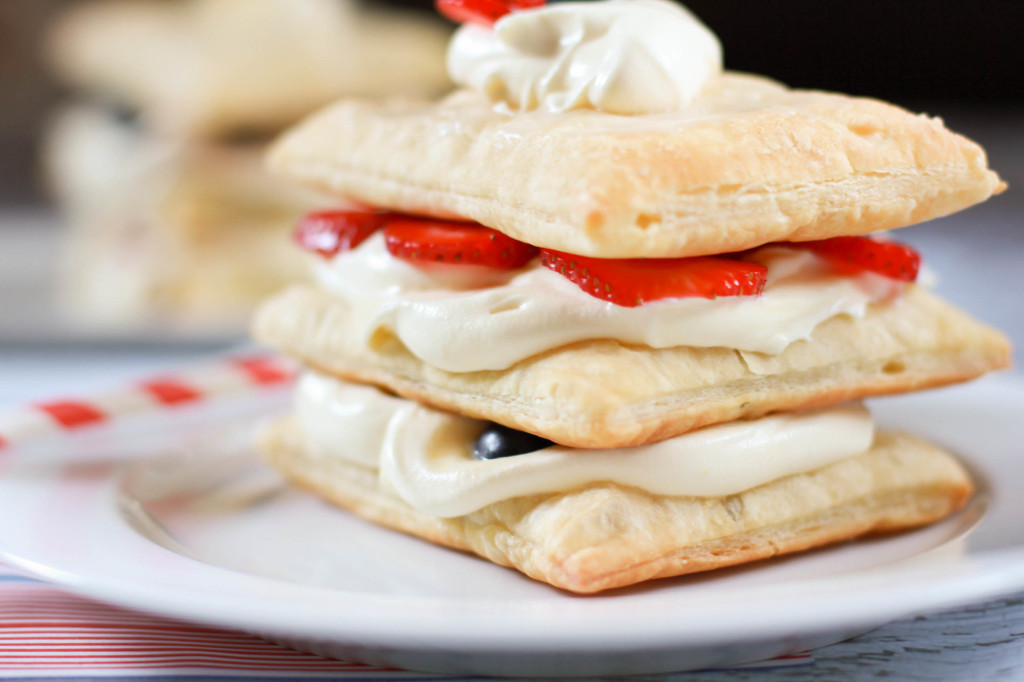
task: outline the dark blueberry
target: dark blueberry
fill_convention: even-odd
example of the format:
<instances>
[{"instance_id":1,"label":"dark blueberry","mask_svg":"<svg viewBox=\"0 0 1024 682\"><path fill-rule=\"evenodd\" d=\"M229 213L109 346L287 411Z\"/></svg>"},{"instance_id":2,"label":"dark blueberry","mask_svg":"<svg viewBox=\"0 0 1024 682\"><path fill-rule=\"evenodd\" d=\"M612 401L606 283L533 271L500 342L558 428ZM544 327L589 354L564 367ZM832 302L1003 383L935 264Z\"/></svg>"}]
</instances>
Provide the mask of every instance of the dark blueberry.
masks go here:
<instances>
[{"instance_id":1,"label":"dark blueberry","mask_svg":"<svg viewBox=\"0 0 1024 682\"><path fill-rule=\"evenodd\" d=\"M552 446L553 442L535 435L519 431L500 425L491 423L475 441L473 451L474 458L481 460L488 460L534 452Z\"/></svg>"}]
</instances>

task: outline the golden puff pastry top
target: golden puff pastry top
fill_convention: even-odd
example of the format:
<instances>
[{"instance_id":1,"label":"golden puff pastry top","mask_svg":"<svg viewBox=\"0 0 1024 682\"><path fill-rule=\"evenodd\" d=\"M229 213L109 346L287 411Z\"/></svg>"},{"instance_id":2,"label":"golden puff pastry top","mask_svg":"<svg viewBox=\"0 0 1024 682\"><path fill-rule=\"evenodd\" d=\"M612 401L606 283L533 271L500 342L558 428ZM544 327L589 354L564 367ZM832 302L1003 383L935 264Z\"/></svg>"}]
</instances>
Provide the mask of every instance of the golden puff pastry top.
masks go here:
<instances>
[{"instance_id":1,"label":"golden puff pastry top","mask_svg":"<svg viewBox=\"0 0 1024 682\"><path fill-rule=\"evenodd\" d=\"M397 93L419 96L435 96L451 88L445 69L444 56L449 32L440 22L358 6L353 0L183 0L176 2L149 0L104 0L82 4L59 18L48 47L55 70L66 82L86 91L140 109L147 124L162 132L195 137L211 137L240 133L275 132L342 95L375 97Z\"/></svg>"},{"instance_id":2,"label":"golden puff pastry top","mask_svg":"<svg viewBox=\"0 0 1024 682\"><path fill-rule=\"evenodd\" d=\"M946 129L941 121L871 99L792 89L761 77L728 72L712 81L694 104L680 111L626 117L590 110L509 113L472 91L458 91L439 103L343 101L324 110L285 135L272 152L270 164L279 173L344 198L407 212L474 220L535 245L596 257L681 257L738 251L772 241L817 239L896 228L952 213L984 200L1005 188L978 145Z\"/></svg>"}]
</instances>

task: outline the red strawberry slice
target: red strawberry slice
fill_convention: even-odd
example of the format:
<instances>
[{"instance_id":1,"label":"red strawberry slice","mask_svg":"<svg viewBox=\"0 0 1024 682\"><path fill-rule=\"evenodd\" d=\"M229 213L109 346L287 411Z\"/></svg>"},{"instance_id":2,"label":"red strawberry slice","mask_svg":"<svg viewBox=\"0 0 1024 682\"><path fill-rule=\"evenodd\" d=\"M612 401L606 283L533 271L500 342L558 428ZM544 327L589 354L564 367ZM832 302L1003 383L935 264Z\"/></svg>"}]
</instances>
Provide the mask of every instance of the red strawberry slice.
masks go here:
<instances>
[{"instance_id":1,"label":"red strawberry slice","mask_svg":"<svg viewBox=\"0 0 1024 682\"><path fill-rule=\"evenodd\" d=\"M700 257L669 259L622 259L618 260L583 257L542 248L541 253L542 264L566 277L592 296L626 307L635 307L645 303L668 298L700 297L711 299L721 296L760 295L766 283L767 268L763 265L717 257Z\"/></svg>"},{"instance_id":2,"label":"red strawberry slice","mask_svg":"<svg viewBox=\"0 0 1024 682\"><path fill-rule=\"evenodd\" d=\"M436 0L436 9L444 16L458 23L475 23L490 26L503 16L513 11L540 7L545 4L545 0Z\"/></svg>"},{"instance_id":3,"label":"red strawberry slice","mask_svg":"<svg viewBox=\"0 0 1024 682\"><path fill-rule=\"evenodd\" d=\"M546 5L546 0L506 0L506 4L508 4L512 11L517 11L540 8Z\"/></svg>"},{"instance_id":4,"label":"red strawberry slice","mask_svg":"<svg viewBox=\"0 0 1024 682\"><path fill-rule=\"evenodd\" d=\"M787 246L807 249L827 260L837 269L845 273L853 274L868 271L901 281L914 282L917 278L921 261L919 253L909 246L895 242L876 241L867 237L847 236L816 241L800 242L790 242Z\"/></svg>"},{"instance_id":5,"label":"red strawberry slice","mask_svg":"<svg viewBox=\"0 0 1024 682\"><path fill-rule=\"evenodd\" d=\"M299 222L294 233L294 240L306 250L313 251L327 258L332 257L340 251L352 250L394 217L394 213L384 211L364 210L310 212Z\"/></svg>"},{"instance_id":6,"label":"red strawberry slice","mask_svg":"<svg viewBox=\"0 0 1024 682\"><path fill-rule=\"evenodd\" d=\"M486 265L493 268L512 269L521 267L535 257L538 251L536 247L516 240L492 229L477 224L452 221L417 219L396 219L389 221L384 233L388 251L394 256L416 264L435 263Z\"/></svg>"}]
</instances>

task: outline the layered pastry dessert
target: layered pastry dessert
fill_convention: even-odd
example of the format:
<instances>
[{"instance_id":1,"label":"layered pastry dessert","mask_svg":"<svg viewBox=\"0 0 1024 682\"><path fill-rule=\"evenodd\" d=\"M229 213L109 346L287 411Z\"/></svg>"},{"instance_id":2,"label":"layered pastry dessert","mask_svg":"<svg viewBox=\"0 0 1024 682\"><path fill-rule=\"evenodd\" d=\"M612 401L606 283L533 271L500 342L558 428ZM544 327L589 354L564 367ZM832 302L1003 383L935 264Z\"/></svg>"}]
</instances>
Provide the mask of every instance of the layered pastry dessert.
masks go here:
<instances>
[{"instance_id":1,"label":"layered pastry dessert","mask_svg":"<svg viewBox=\"0 0 1024 682\"><path fill-rule=\"evenodd\" d=\"M767 78L723 71L718 39L684 8L663 0L567 2L439 0L439 8L466 22L449 45L448 70L462 88L440 102L346 100L326 108L289 132L273 148L269 163L280 176L362 207L314 212L301 221L294 237L313 256L316 284L292 287L261 306L254 323L255 337L305 363L293 413L268 431L262 445L271 462L298 484L374 522L507 565L559 588L586 593L757 560L874 533L914 528L960 510L973 492L970 476L950 454L914 436L877 430L861 399L965 381L1009 364L1007 339L928 292L919 253L879 233L959 211L1004 189L978 146L931 119L876 100L788 88Z\"/></svg>"},{"instance_id":2,"label":"layered pastry dessert","mask_svg":"<svg viewBox=\"0 0 1024 682\"><path fill-rule=\"evenodd\" d=\"M285 186L268 178L261 162L268 139L303 116L342 95L378 97L395 93L435 97L451 87L443 63L449 29L428 17L383 11L348 0L108 0L77 4L56 22L49 44L50 60L61 79L83 96L55 118L44 154L52 191L72 227L67 243L62 291L66 309L80 319L114 327L167 322L193 329L218 328L240 331L255 302L307 273L300 256L280 247L296 219L320 201L310 193Z\"/></svg>"}]
</instances>

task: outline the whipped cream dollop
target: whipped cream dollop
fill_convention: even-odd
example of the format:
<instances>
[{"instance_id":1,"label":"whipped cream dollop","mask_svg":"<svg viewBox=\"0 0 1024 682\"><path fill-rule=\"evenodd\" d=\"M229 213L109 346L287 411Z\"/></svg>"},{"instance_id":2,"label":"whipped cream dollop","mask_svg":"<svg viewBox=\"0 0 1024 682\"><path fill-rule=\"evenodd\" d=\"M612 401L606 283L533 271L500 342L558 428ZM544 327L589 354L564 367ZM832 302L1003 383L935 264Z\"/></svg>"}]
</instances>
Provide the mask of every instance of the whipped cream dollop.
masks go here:
<instances>
[{"instance_id":1,"label":"whipped cream dollop","mask_svg":"<svg viewBox=\"0 0 1024 682\"><path fill-rule=\"evenodd\" d=\"M473 442L487 423L426 407L388 395L370 387L352 385L324 375L309 373L300 382L297 412L310 451L324 457L337 457L378 471L380 484L420 511L440 517L462 516L499 501L527 495L568 491L596 482L612 482L662 495L716 497L739 493L787 476L811 471L865 452L874 440L874 426L870 415L861 404L851 403L829 408L779 414L748 421L743 420L707 427L654 444L619 449L584 450L555 446L531 453L495 460L478 461L472 457Z\"/></svg>"},{"instance_id":2,"label":"whipped cream dollop","mask_svg":"<svg viewBox=\"0 0 1024 682\"><path fill-rule=\"evenodd\" d=\"M456 83L476 89L500 105L514 111L541 109L558 113L583 107L626 116L684 109L699 95L706 83L722 71L722 49L715 35L685 8L667 0L606 0L598 2L568 2L506 14L492 28L469 23L459 29L450 44L448 56L449 75Z\"/></svg>"},{"instance_id":3,"label":"whipped cream dollop","mask_svg":"<svg viewBox=\"0 0 1024 682\"><path fill-rule=\"evenodd\" d=\"M667 299L632 308L619 306L590 296L564 277L534 261L524 269L509 271L466 265L412 265L388 254L383 236L378 232L355 249L318 263L316 273L321 286L346 302L351 311L351 331L368 343L381 332L395 335L414 355L435 367L454 372L505 369L528 357L578 341L604 338L658 349L680 346L732 348L741 351L777 354L796 341L809 338L817 324L839 314L862 317L870 303L897 296L903 284L868 272L854 277L840 275L812 253L798 249L767 247L750 256L768 267L767 284L763 295L712 299L699 298Z\"/></svg>"}]
</instances>

